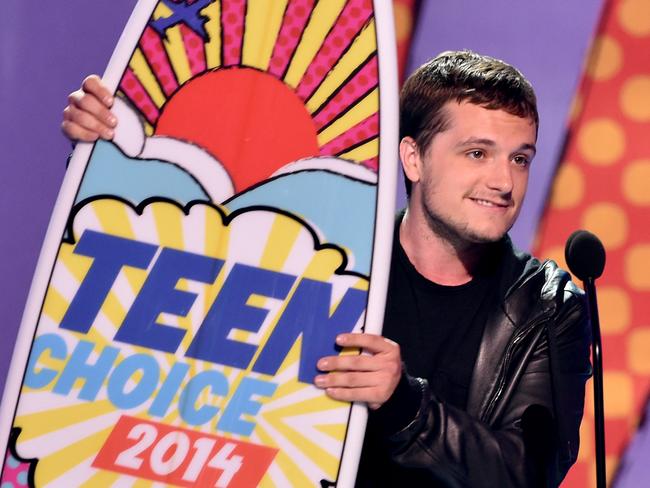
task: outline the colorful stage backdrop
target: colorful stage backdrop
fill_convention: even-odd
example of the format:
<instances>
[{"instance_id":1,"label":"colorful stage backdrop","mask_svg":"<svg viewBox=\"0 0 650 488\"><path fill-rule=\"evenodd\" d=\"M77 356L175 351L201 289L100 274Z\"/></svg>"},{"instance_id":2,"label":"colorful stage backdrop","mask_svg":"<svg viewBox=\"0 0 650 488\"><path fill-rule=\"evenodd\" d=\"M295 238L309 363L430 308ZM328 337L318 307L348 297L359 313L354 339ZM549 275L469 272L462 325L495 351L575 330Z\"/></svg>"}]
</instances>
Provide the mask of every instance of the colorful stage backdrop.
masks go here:
<instances>
[{"instance_id":1,"label":"colorful stage backdrop","mask_svg":"<svg viewBox=\"0 0 650 488\"><path fill-rule=\"evenodd\" d=\"M611 474L637 425L650 378L650 327L647 320L650 267L650 233L647 229L650 188L650 151L648 138L650 119L650 6L649 0L607 0L607 7L570 123L571 135L536 250L563 263L560 250L565 238L575 227L586 227L600 234L610 253L599 296L604 334L606 404L609 466ZM136 0L66 0L65 4L35 6L28 2L9 0L0 17L0 124L0 215L4 228L0 235L0 307L4 333L0 348L0 391L2 390L15 336L51 208L65 170L65 159L71 147L58 130L66 96L87 73L101 72ZM513 236L521 247L530 248L567 131L570 107L604 0L573 2L558 0L525 4L502 0L439 0L433 1L393 0L401 61L406 63L410 31L415 30L406 72L442 50L468 48L506 59L521 68L538 90L541 112L540 150L534 164L528 200ZM593 450L592 413L588 408L583 428L583 445L577 465L562 486L566 488L593 487ZM618 487L643 486L641 466L650 458L649 435L639 436L627 458L633 468L619 477Z\"/></svg>"},{"instance_id":2,"label":"colorful stage backdrop","mask_svg":"<svg viewBox=\"0 0 650 488\"><path fill-rule=\"evenodd\" d=\"M566 149L558 169L548 209L540 229L537 255L554 259L564 267L563 251L565 238L576 228L584 228L598 234L607 250L607 263L603 277L598 282L598 298L602 331L606 428L606 453L610 478L615 472L621 453L636 430L650 387L650 197L650 5L647 0L612 0L607 3L574 105ZM589 395L581 433L582 445L577 465L569 473L566 486L595 486L593 427L593 397ZM647 463L650 458L650 447L639 442L629 454L629 463ZM634 479L630 476L621 477L619 488L648 486L648 479Z\"/></svg>"}]
</instances>

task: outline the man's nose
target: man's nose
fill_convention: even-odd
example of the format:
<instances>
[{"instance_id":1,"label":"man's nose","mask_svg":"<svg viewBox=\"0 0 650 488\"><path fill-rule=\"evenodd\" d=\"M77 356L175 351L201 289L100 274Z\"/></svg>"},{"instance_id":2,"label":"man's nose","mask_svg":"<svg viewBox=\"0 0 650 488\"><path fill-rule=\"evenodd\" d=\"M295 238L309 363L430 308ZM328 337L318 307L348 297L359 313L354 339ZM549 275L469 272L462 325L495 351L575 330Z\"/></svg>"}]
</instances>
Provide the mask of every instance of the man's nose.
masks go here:
<instances>
[{"instance_id":1,"label":"man's nose","mask_svg":"<svg viewBox=\"0 0 650 488\"><path fill-rule=\"evenodd\" d=\"M494 161L490 168L487 181L487 184L489 188L497 191L502 194L507 194L511 193L513 189L512 164L509 160L500 159Z\"/></svg>"}]
</instances>

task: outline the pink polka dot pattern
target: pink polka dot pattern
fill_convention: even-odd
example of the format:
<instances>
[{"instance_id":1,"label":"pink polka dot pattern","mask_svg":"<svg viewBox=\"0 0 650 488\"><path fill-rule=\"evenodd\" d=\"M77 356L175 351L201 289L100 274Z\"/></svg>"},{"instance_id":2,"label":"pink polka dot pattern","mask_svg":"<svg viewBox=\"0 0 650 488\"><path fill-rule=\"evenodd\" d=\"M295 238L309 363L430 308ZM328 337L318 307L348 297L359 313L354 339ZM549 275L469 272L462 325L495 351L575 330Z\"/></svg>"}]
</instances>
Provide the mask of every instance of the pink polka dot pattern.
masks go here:
<instances>
[{"instance_id":1,"label":"pink polka dot pattern","mask_svg":"<svg viewBox=\"0 0 650 488\"><path fill-rule=\"evenodd\" d=\"M31 464L22 462L12 456L11 452L7 451L2 478L0 482L3 488L6 486L16 488L27 486L28 472Z\"/></svg>"},{"instance_id":2,"label":"pink polka dot pattern","mask_svg":"<svg viewBox=\"0 0 650 488\"><path fill-rule=\"evenodd\" d=\"M368 0L352 0L347 3L314 59L311 63L296 90L298 95L304 100L308 99L339 59L356 37L363 26L372 15L372 2Z\"/></svg>"},{"instance_id":3,"label":"pink polka dot pattern","mask_svg":"<svg viewBox=\"0 0 650 488\"><path fill-rule=\"evenodd\" d=\"M268 72L280 78L282 78L301 38L300 33L302 33L307 23L314 4L314 0L290 0L286 10L282 25L271 57Z\"/></svg>"},{"instance_id":4,"label":"pink polka dot pattern","mask_svg":"<svg viewBox=\"0 0 650 488\"><path fill-rule=\"evenodd\" d=\"M317 113L313 118L318 130L323 128L354 103L361 98L370 90L378 85L378 65L376 55L373 55L364 66L345 83L342 86L338 93L325 104Z\"/></svg>"},{"instance_id":5,"label":"pink polka dot pattern","mask_svg":"<svg viewBox=\"0 0 650 488\"><path fill-rule=\"evenodd\" d=\"M378 164L378 159L379 158L375 157L362 162L361 164L365 167L366 167L370 169L375 172L377 172L379 163Z\"/></svg>"},{"instance_id":6,"label":"pink polka dot pattern","mask_svg":"<svg viewBox=\"0 0 650 488\"><path fill-rule=\"evenodd\" d=\"M178 88L178 84L170 64L162 42L156 31L149 26L147 26L140 40L140 47L144 54L164 93L169 96Z\"/></svg>"},{"instance_id":7,"label":"pink polka dot pattern","mask_svg":"<svg viewBox=\"0 0 650 488\"><path fill-rule=\"evenodd\" d=\"M223 0L221 4L221 18L223 37L222 43L223 57L223 66L239 65L241 62L241 57L246 5L243 0Z\"/></svg>"},{"instance_id":8,"label":"pink polka dot pattern","mask_svg":"<svg viewBox=\"0 0 650 488\"><path fill-rule=\"evenodd\" d=\"M204 47L204 42L201 36L199 35L184 24L180 24L180 30L192 75L194 76L206 70L206 63Z\"/></svg>"},{"instance_id":9,"label":"pink polka dot pattern","mask_svg":"<svg viewBox=\"0 0 650 488\"><path fill-rule=\"evenodd\" d=\"M327 156L337 156L362 142L366 141L378 136L378 132L379 126L378 122L379 118L377 112L349 129L320 148L320 155Z\"/></svg>"},{"instance_id":10,"label":"pink polka dot pattern","mask_svg":"<svg viewBox=\"0 0 650 488\"><path fill-rule=\"evenodd\" d=\"M159 115L159 111L143 86L133 72L131 68L128 68L125 73L120 84L120 88L124 94L139 110L144 116L150 124L154 125L157 120Z\"/></svg>"}]
</instances>

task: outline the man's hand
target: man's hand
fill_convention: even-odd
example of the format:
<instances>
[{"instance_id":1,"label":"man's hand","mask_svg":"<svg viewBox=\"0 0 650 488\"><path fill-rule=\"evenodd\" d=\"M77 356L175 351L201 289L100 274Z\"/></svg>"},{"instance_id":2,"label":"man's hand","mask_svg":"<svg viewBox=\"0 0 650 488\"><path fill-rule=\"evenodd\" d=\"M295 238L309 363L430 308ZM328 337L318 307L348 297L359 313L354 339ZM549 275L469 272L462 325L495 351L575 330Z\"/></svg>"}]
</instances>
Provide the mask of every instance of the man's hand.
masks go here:
<instances>
[{"instance_id":1,"label":"man's hand","mask_svg":"<svg viewBox=\"0 0 650 488\"><path fill-rule=\"evenodd\" d=\"M90 75L84 80L81 88L68 96L68 104L63 112L63 121L61 125L62 130L67 137L74 141L91 142L100 138L108 140L112 139L114 135L114 129L117 123L115 116L109 111L113 103L113 97L97 75Z\"/></svg>"},{"instance_id":2,"label":"man's hand","mask_svg":"<svg viewBox=\"0 0 650 488\"><path fill-rule=\"evenodd\" d=\"M400 380L402 369L400 350L398 344L381 336L368 334L351 333L339 335L336 341L338 345L347 348L359 348L368 354L356 355L330 356L319 359L317 366L320 370L330 373L316 376L315 381L316 386L325 390L327 395L334 399L345 401L360 401L367 402L369 407L374 410L378 408L390 398Z\"/></svg>"}]
</instances>

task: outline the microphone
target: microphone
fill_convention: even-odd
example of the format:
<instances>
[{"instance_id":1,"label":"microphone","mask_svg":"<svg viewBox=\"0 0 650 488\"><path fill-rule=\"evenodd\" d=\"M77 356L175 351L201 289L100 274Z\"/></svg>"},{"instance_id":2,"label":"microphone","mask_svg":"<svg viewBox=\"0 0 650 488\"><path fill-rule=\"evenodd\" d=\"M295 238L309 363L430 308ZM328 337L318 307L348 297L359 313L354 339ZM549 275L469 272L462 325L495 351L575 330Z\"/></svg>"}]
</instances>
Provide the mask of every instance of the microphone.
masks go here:
<instances>
[{"instance_id":1,"label":"microphone","mask_svg":"<svg viewBox=\"0 0 650 488\"><path fill-rule=\"evenodd\" d=\"M586 281L590 278L595 279L600 277L604 269L606 258L605 250L600 240L593 233L583 230L577 230L571 234L566 243L565 250L565 258L568 266L571 272L582 281Z\"/></svg>"},{"instance_id":2,"label":"microphone","mask_svg":"<svg viewBox=\"0 0 650 488\"><path fill-rule=\"evenodd\" d=\"M595 434L597 488L606 488L605 449L604 412L603 389L602 354L602 347L595 286L595 280L603 274L606 258L605 249L598 237L586 230L577 230L571 234L566 243L565 250L565 259L571 272L582 281L587 296L588 306L587 310L592 329L592 346L594 390Z\"/></svg>"}]
</instances>

